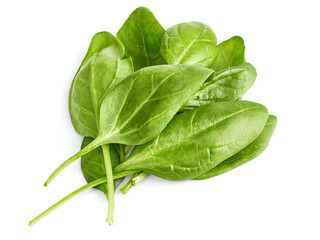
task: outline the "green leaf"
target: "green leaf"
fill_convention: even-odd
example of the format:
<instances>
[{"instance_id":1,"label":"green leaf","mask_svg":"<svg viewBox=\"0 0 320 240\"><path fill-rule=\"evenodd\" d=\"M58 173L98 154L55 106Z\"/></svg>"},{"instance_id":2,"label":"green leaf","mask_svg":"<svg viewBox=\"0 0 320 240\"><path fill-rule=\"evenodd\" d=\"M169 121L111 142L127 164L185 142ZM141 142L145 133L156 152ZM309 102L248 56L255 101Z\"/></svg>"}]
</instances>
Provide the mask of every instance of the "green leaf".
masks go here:
<instances>
[{"instance_id":1,"label":"green leaf","mask_svg":"<svg viewBox=\"0 0 320 240\"><path fill-rule=\"evenodd\" d=\"M159 135L166 126L183 105L196 91L211 74L213 70L199 66L185 65L161 65L142 69L132 74L124 79L116 86L111 91L107 91L101 106L100 113L100 124L98 137L79 152L68 159L57 168L49 177L45 183L45 187L67 166L74 162L78 158L90 152L99 146L110 143L116 143L130 145L138 145L143 144Z\"/></svg>"},{"instance_id":2,"label":"green leaf","mask_svg":"<svg viewBox=\"0 0 320 240\"><path fill-rule=\"evenodd\" d=\"M120 55L123 51L123 47L124 48L120 41L113 36L113 35L108 32L102 31L104 32L99 32L94 35L90 43L89 47L85 56L80 66L78 71L79 71L84 63L96 53L99 52L105 48L110 46L115 45L115 49L118 49Z\"/></svg>"},{"instance_id":3,"label":"green leaf","mask_svg":"<svg viewBox=\"0 0 320 240\"><path fill-rule=\"evenodd\" d=\"M195 108L212 102L229 101L235 101L241 98L253 84L255 81L257 76L256 69L249 63L243 63L239 65L227 68L216 73L211 75L206 82L181 109L183 111L190 110Z\"/></svg>"},{"instance_id":4,"label":"green leaf","mask_svg":"<svg viewBox=\"0 0 320 240\"><path fill-rule=\"evenodd\" d=\"M124 44L126 51L126 56L130 56L133 61L135 71L136 71L144 67L156 65L166 64L165 60L160 53L160 46L161 40L165 31L163 27L159 23L153 14L150 10L144 7L140 7L135 10L132 13L118 32L116 37Z\"/></svg>"},{"instance_id":5,"label":"green leaf","mask_svg":"<svg viewBox=\"0 0 320 240\"><path fill-rule=\"evenodd\" d=\"M102 149L103 148L99 147L85 155L81 157L81 166L82 172L87 182L89 183L98 179L106 177L105 162L103 154ZM110 145L110 157L113 170L118 164L119 166L120 160L119 155L114 145ZM95 187L97 189L105 193L108 198L108 192L107 183L103 183ZM82 143L81 150L95 139L89 137L85 137ZM114 180L114 184L115 190L123 180L123 178L119 178Z\"/></svg>"},{"instance_id":6,"label":"green leaf","mask_svg":"<svg viewBox=\"0 0 320 240\"><path fill-rule=\"evenodd\" d=\"M223 42L218 45L219 53L219 54L217 58L212 67L215 71L219 71L226 68L233 66L235 66L244 62L245 62L245 47L244 42L242 38L238 36L235 36Z\"/></svg>"},{"instance_id":7,"label":"green leaf","mask_svg":"<svg viewBox=\"0 0 320 240\"><path fill-rule=\"evenodd\" d=\"M218 55L218 50L216 44L217 43L215 34L209 26L199 22L191 22L187 23L182 23L174 26L168 29L164 35L161 45L161 53L169 65L170 64L183 64L198 65L206 67L211 67Z\"/></svg>"},{"instance_id":8,"label":"green leaf","mask_svg":"<svg viewBox=\"0 0 320 240\"><path fill-rule=\"evenodd\" d=\"M96 137L99 131L100 106L106 91L116 85L125 77L132 73L133 71L132 63L130 58L122 59L124 55L124 48L116 38L109 34L109 40L110 45L97 52L87 59L75 77L72 84L69 95L69 109L70 115L74 128L80 135L85 136ZM88 56L100 47L93 45L98 41L95 37L96 40L92 42L88 51Z\"/></svg>"},{"instance_id":9,"label":"green leaf","mask_svg":"<svg viewBox=\"0 0 320 240\"><path fill-rule=\"evenodd\" d=\"M265 107L257 103L242 101L228 102L212 103L176 116L156 139L145 144L134 148L132 153L125 162L117 166L114 170L115 174L126 170L131 170L144 171L165 179L172 180L184 180L196 178L216 166L223 161L240 151L254 141L262 131L268 118L268 112Z\"/></svg>"},{"instance_id":10,"label":"green leaf","mask_svg":"<svg viewBox=\"0 0 320 240\"><path fill-rule=\"evenodd\" d=\"M202 84L205 80L213 71L199 66L185 65L161 65L142 69L132 74L126 78L110 92L106 96L101 106L101 111L100 132L99 136L105 143L119 143L129 145L138 145L143 144L160 134L160 133L182 106Z\"/></svg>"},{"instance_id":11,"label":"green leaf","mask_svg":"<svg viewBox=\"0 0 320 240\"><path fill-rule=\"evenodd\" d=\"M276 126L277 120L276 116L270 115L266 124L263 130L259 136L249 145L238 153L229 158L218 165L209 171L198 177L194 180L199 180L206 179L222 174L231 170L253 159L262 153L267 147L274 131Z\"/></svg>"}]
</instances>

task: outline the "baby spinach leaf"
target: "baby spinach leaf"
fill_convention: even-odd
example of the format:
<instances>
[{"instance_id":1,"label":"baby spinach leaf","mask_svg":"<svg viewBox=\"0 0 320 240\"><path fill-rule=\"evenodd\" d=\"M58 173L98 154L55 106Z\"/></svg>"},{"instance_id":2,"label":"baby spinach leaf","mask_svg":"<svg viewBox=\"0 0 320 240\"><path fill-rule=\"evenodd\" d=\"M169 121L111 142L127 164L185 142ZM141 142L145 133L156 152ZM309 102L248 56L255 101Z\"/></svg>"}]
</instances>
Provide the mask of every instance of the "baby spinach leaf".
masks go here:
<instances>
[{"instance_id":1,"label":"baby spinach leaf","mask_svg":"<svg viewBox=\"0 0 320 240\"><path fill-rule=\"evenodd\" d=\"M103 148L99 147L85 155L81 157L81 166L82 172L87 182L89 183L98 179L102 178L106 176L105 163L103 154L102 149ZM119 155L114 145L110 145L110 156L112 168L115 168L120 162ZM108 198L108 190L107 183L103 183L95 187L97 189L103 192ZM81 150L95 139L86 136L83 140ZM114 179L114 188L116 189L124 178Z\"/></svg>"},{"instance_id":2,"label":"baby spinach leaf","mask_svg":"<svg viewBox=\"0 0 320 240\"><path fill-rule=\"evenodd\" d=\"M98 136L89 144L79 152L68 159L55 170L48 179L44 185L48 185L58 173L62 171L67 166L83 155L102 145L110 143L117 143L129 145L138 145L143 144L157 136L166 126L183 105L196 91L211 74L214 71L200 66L186 65L161 65L144 68L130 75L124 79L116 86L111 91L107 91L102 102L100 111L99 132Z\"/></svg>"},{"instance_id":3,"label":"baby spinach leaf","mask_svg":"<svg viewBox=\"0 0 320 240\"><path fill-rule=\"evenodd\" d=\"M242 38L238 36L235 36L223 42L218 45L219 54L217 58L212 67L215 71L219 71L226 68L233 66L235 66L244 62L245 62L245 47L244 42Z\"/></svg>"},{"instance_id":4,"label":"baby spinach leaf","mask_svg":"<svg viewBox=\"0 0 320 240\"><path fill-rule=\"evenodd\" d=\"M181 109L183 111L194 109L196 107L204 105L212 102L227 101L234 101L240 99L245 93L253 84L255 81L257 76L256 69L249 63L243 63L237 66L229 67L216 73L211 75L206 82Z\"/></svg>"},{"instance_id":5,"label":"baby spinach leaf","mask_svg":"<svg viewBox=\"0 0 320 240\"><path fill-rule=\"evenodd\" d=\"M242 101L235 102L226 102L212 103L178 115L174 118L157 138L143 145L135 147L126 161L116 167L113 172L117 173L127 170L131 170L144 171L165 179L172 180L183 180L196 178L219 164L226 159L237 153L256 139L262 131L268 118L268 112L265 107L257 103Z\"/></svg>"},{"instance_id":6,"label":"baby spinach leaf","mask_svg":"<svg viewBox=\"0 0 320 240\"><path fill-rule=\"evenodd\" d=\"M174 26L168 29L164 35L161 45L161 53L169 65L170 64L183 64L198 65L206 67L211 67L218 55L218 50L216 44L216 37L213 31L209 26L199 22L191 22L187 23L182 23Z\"/></svg>"},{"instance_id":7,"label":"baby spinach leaf","mask_svg":"<svg viewBox=\"0 0 320 240\"><path fill-rule=\"evenodd\" d=\"M276 126L277 120L276 116L270 115L266 124L263 130L259 136L250 144L245 148L238 153L229 158L218 165L209 171L194 179L199 180L206 179L222 174L231 170L253 159L262 153L266 149L268 145L274 130Z\"/></svg>"},{"instance_id":8,"label":"baby spinach leaf","mask_svg":"<svg viewBox=\"0 0 320 240\"><path fill-rule=\"evenodd\" d=\"M160 53L160 46L163 35L165 32L164 28L161 26L153 14L150 10L144 7L140 7L135 10L132 13L120 29L117 34L117 38L124 44L126 51L126 56L130 56L133 61L135 71L136 71L144 67L163 64L167 64Z\"/></svg>"},{"instance_id":9,"label":"baby spinach leaf","mask_svg":"<svg viewBox=\"0 0 320 240\"><path fill-rule=\"evenodd\" d=\"M116 85L121 80L132 73L133 71L132 63L130 58L122 59L124 52L124 48L119 41L110 35L109 38L111 38L110 42L116 42L96 53L85 62L75 77L70 90L69 97L69 109L72 122L75 129L79 134L85 136L96 137L99 131L99 116L100 106L106 91ZM93 48L87 52L92 53L94 48Z\"/></svg>"},{"instance_id":10,"label":"baby spinach leaf","mask_svg":"<svg viewBox=\"0 0 320 240\"><path fill-rule=\"evenodd\" d=\"M78 73L84 63L96 53L99 52L105 48L111 46L111 45L115 45L115 48L118 49L123 49L123 47L119 40L114 37L113 35L108 32L102 31L104 32L99 32L94 35L90 43L89 47L85 56L79 68L77 73Z\"/></svg>"},{"instance_id":11,"label":"baby spinach leaf","mask_svg":"<svg viewBox=\"0 0 320 240\"><path fill-rule=\"evenodd\" d=\"M240 99L245 92L251 87L255 80L257 75L254 67L249 63L242 63L242 64L225 69L213 74L207 79L205 84L193 95L192 99L181 108L181 111L187 111L192 110L198 107L212 102L229 101L234 101ZM140 181L146 177L146 173L140 172L133 176L129 181L120 191L124 194L135 184ZM139 181L133 181L137 178Z\"/></svg>"},{"instance_id":12,"label":"baby spinach leaf","mask_svg":"<svg viewBox=\"0 0 320 240\"><path fill-rule=\"evenodd\" d=\"M69 109L72 122L76 131L81 135L94 137L98 136L99 128L100 106L106 92L114 86L121 80L133 72L132 62L130 58L122 59L124 55L125 51L124 47L119 40L107 32L103 32L95 35L92 40L88 51L73 81L69 95ZM106 194L109 202L108 209L108 221L111 225L113 221L114 203L114 187L112 169L112 155L110 155L110 145L105 145L100 148L102 154L101 158L104 164L105 173L108 179L108 183L98 187ZM91 158L97 153L93 152L86 160L95 160ZM87 176L88 171L84 171L84 175Z\"/></svg>"},{"instance_id":13,"label":"baby spinach leaf","mask_svg":"<svg viewBox=\"0 0 320 240\"><path fill-rule=\"evenodd\" d=\"M142 69L132 74L126 78L111 91L106 96L101 106L101 110L100 133L98 138L106 142L122 143L128 145L139 145L143 144L157 136L165 127L186 101L202 84L205 80L213 71L199 66L185 65L161 65Z\"/></svg>"}]
</instances>

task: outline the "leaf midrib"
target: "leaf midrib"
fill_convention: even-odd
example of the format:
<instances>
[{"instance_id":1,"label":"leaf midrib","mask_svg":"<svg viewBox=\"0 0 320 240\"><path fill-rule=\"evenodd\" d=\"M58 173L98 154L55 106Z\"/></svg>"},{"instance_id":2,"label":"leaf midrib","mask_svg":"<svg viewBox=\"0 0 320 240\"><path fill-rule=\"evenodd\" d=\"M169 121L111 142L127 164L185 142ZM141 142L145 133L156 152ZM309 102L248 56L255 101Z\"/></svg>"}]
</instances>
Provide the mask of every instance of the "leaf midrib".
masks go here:
<instances>
[{"instance_id":1,"label":"leaf midrib","mask_svg":"<svg viewBox=\"0 0 320 240\"><path fill-rule=\"evenodd\" d=\"M139 106L132 114L118 129L114 134L116 134L120 132L123 127L125 127L136 115L141 109L150 99L154 94L162 85L165 81L175 74L185 69L182 66L181 68L175 71L164 78L157 87L157 88L152 91L149 95ZM120 111L118 117L119 117L122 111ZM124 105L126 104L127 98L126 99ZM127 97L129 95L128 93Z\"/></svg>"},{"instance_id":2,"label":"leaf midrib","mask_svg":"<svg viewBox=\"0 0 320 240\"><path fill-rule=\"evenodd\" d=\"M190 140L194 137L205 131L206 131L211 128L234 116L250 110L257 109L261 107L253 107L251 108L243 109L224 118L212 125L202 130L191 136L192 135L187 136L182 140L177 142L174 144L166 145L162 148L156 151L152 151L151 154L146 154L145 154L137 159L135 162L133 157L133 164L137 162L142 161L147 158L148 158L148 155L151 156L152 156L168 149L175 146L180 144L183 142ZM196 109L195 112L196 112L200 109ZM155 145L153 148L154 148L157 146ZM129 158L127 161L130 160ZM125 161L124 164L126 163ZM132 165L131 163L130 165Z\"/></svg>"}]
</instances>

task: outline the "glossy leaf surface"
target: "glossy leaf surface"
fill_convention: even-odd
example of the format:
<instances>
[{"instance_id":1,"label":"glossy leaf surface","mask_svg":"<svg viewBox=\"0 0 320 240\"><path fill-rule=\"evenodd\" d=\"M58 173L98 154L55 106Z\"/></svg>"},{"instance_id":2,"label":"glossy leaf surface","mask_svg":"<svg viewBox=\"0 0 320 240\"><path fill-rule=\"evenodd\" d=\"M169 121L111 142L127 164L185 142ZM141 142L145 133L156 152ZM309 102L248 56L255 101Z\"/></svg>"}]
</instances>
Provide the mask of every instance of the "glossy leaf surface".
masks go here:
<instances>
[{"instance_id":1,"label":"glossy leaf surface","mask_svg":"<svg viewBox=\"0 0 320 240\"><path fill-rule=\"evenodd\" d=\"M205 83L193 96L191 100L187 102L181 110L183 111L190 110L195 108L212 102L227 101L234 101L240 99L247 91L251 87L255 81L257 76L256 69L249 63L243 63L239 65L227 68L216 73L211 75Z\"/></svg>"},{"instance_id":2,"label":"glossy leaf surface","mask_svg":"<svg viewBox=\"0 0 320 240\"><path fill-rule=\"evenodd\" d=\"M101 106L100 113L100 119L99 134L93 141L80 151L63 162L49 177L45 183L45 187L66 167L82 156L90 152L96 148L105 144L116 143L130 145L139 145L143 144L159 135L166 126L183 105L200 87L207 78L212 74L213 70L199 66L185 65L161 65L142 69L132 74L124 79L116 86L111 91L107 91Z\"/></svg>"},{"instance_id":3,"label":"glossy leaf surface","mask_svg":"<svg viewBox=\"0 0 320 240\"><path fill-rule=\"evenodd\" d=\"M102 149L103 148L99 147L85 155L81 157L81 166L82 172L87 182L89 183L98 179L106 177L105 163ZM112 168L115 168L120 162L119 155L114 145L110 145L110 156ZM108 192L107 183L103 183L103 184L96 186L97 189L105 193L106 196L108 196ZM83 140L81 148L83 148L95 139L86 136ZM116 189L122 181L124 179L120 178L114 180L114 188Z\"/></svg>"},{"instance_id":4,"label":"glossy leaf surface","mask_svg":"<svg viewBox=\"0 0 320 240\"><path fill-rule=\"evenodd\" d=\"M80 135L94 137L98 136L99 128L100 106L106 91L114 86L125 77L132 73L133 71L132 63L130 58L122 59L124 52L124 48L119 41L115 39L111 34L110 36L112 44L99 52L96 53L85 62L75 77L70 90L69 97L69 109L72 122L75 129ZM89 53L94 52L91 49ZM96 49L93 46L92 49Z\"/></svg>"},{"instance_id":5,"label":"glossy leaf surface","mask_svg":"<svg viewBox=\"0 0 320 240\"><path fill-rule=\"evenodd\" d=\"M174 118L157 138L143 145L135 147L126 161L115 168L114 171L116 173L127 170L141 170L169 180L184 180L196 178L219 164L226 159L237 153L256 139L262 131L268 118L268 112L265 107L257 103L242 101L228 102L212 103L201 107L194 110L183 113Z\"/></svg>"},{"instance_id":6,"label":"glossy leaf surface","mask_svg":"<svg viewBox=\"0 0 320 240\"><path fill-rule=\"evenodd\" d=\"M133 11L132 13L118 32L116 37L124 44L126 51L126 56L130 56L133 61L135 71L136 71L144 67L163 64L167 64L160 53L160 46L163 35L165 32L164 28L161 26L153 14L150 10L144 7L140 7Z\"/></svg>"},{"instance_id":7,"label":"glossy leaf surface","mask_svg":"<svg viewBox=\"0 0 320 240\"><path fill-rule=\"evenodd\" d=\"M210 27L202 23L198 22L191 22L187 23L182 23L174 26L168 29L164 35L161 45L161 53L169 65L170 64L183 64L198 65L206 67L211 67L216 58L218 54L218 50L216 44L216 37L214 33Z\"/></svg>"},{"instance_id":8,"label":"glossy leaf surface","mask_svg":"<svg viewBox=\"0 0 320 240\"><path fill-rule=\"evenodd\" d=\"M218 47L219 53L217 58L212 67L215 71L219 71L232 66L235 66L244 62L245 62L245 47L244 42L242 38L238 36L235 36L219 44Z\"/></svg>"},{"instance_id":9,"label":"glossy leaf surface","mask_svg":"<svg viewBox=\"0 0 320 240\"><path fill-rule=\"evenodd\" d=\"M160 134L160 133L182 106L196 91L203 83L212 72L212 70L198 66L186 65L162 65L160 66L155 66L142 69L132 74L126 78L111 91L107 93L105 98L101 106L100 131L99 138L107 142L119 143L129 145L138 145L143 144Z\"/></svg>"},{"instance_id":10,"label":"glossy leaf surface","mask_svg":"<svg viewBox=\"0 0 320 240\"><path fill-rule=\"evenodd\" d=\"M229 158L218 165L209 171L202 175L196 178L195 180L199 180L206 179L222 174L231 170L253 159L262 153L267 147L274 131L276 126L277 120L276 116L270 115L266 124L263 130L259 136L249 145L238 153Z\"/></svg>"},{"instance_id":11,"label":"glossy leaf surface","mask_svg":"<svg viewBox=\"0 0 320 240\"><path fill-rule=\"evenodd\" d=\"M80 70L83 64L96 53L99 52L105 48L110 46L115 45L115 48L120 49L124 48L123 47L121 43L111 34L109 32L103 31L104 32L99 32L97 33L93 36L86 54L79 68L79 70Z\"/></svg>"}]
</instances>

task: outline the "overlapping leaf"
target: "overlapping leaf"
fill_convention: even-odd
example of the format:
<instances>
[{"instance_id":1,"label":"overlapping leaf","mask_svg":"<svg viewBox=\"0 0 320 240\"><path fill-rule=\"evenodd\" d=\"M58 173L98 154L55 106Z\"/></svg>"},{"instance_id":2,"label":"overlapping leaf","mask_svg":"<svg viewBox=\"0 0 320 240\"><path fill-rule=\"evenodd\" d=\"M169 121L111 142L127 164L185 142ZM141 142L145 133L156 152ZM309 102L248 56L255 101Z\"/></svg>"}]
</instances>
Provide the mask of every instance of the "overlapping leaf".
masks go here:
<instances>
[{"instance_id":1,"label":"overlapping leaf","mask_svg":"<svg viewBox=\"0 0 320 240\"><path fill-rule=\"evenodd\" d=\"M183 180L196 178L219 164L226 159L237 153L247 146L257 138L262 131L268 118L268 111L264 106L251 102L240 101L236 102L225 102L209 104L194 110L183 113L175 117L161 134L154 140L144 145L136 147L126 161L118 166L114 169L115 173L127 170L141 170L165 179L172 180Z\"/></svg>"}]
</instances>

